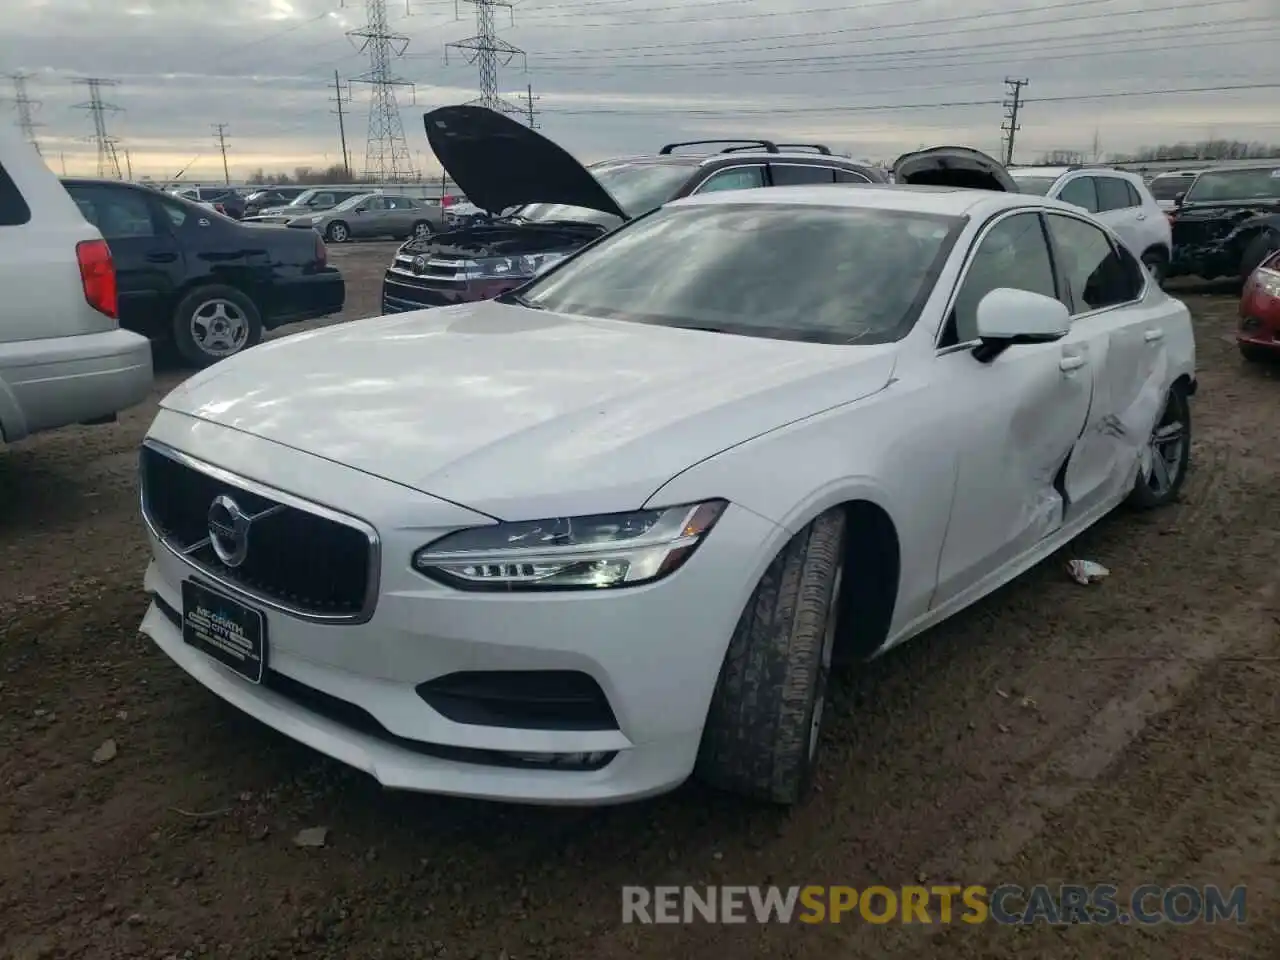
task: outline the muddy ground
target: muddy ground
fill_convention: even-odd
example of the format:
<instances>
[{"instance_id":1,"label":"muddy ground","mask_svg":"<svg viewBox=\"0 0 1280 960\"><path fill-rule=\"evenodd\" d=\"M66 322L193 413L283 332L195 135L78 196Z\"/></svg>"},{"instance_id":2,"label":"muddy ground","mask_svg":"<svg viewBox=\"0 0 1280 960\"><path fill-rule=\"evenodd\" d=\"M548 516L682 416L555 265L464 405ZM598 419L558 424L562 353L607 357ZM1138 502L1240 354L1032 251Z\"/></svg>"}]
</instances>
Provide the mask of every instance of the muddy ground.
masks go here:
<instances>
[{"instance_id":1,"label":"muddy ground","mask_svg":"<svg viewBox=\"0 0 1280 960\"><path fill-rule=\"evenodd\" d=\"M1242 365L1230 340L1235 298L1201 291L1186 295L1196 316L1201 372L1192 473L1179 506L1152 515L1116 514L1071 547L1069 555L1104 562L1113 576L1087 589L1066 579L1059 556L949 623L839 682L819 793L792 814L750 807L691 785L660 800L600 811L529 809L381 792L373 782L285 739L216 700L137 634L145 553L133 478L136 446L154 412L152 404L129 412L118 426L64 430L0 453L0 957L543 958L734 960L739 957L1212 958L1280 957L1280 661L1277 547L1280 540L1280 378ZM1156 928L875 927L856 919L836 925L639 927L619 923L622 884L973 883L1086 882L1249 885L1247 924ZM334 251L349 280L348 319L376 312L377 279L390 251L374 244ZM301 828L328 827L326 846L304 850L292 841ZM159 377L156 398L183 376L170 370ZM116 746L112 759L93 762L108 739Z\"/></svg>"}]
</instances>

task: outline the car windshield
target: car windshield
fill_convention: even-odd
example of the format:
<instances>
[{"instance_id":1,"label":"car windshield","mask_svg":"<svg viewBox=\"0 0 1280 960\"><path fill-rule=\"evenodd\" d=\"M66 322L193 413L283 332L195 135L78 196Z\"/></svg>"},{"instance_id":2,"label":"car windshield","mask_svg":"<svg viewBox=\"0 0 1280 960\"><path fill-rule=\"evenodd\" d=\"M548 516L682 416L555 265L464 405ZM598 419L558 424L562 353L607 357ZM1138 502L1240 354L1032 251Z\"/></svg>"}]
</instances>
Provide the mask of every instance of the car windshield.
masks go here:
<instances>
[{"instance_id":1,"label":"car windshield","mask_svg":"<svg viewBox=\"0 0 1280 960\"><path fill-rule=\"evenodd\" d=\"M829 206L735 203L668 207L630 224L520 291L518 302L537 308L585 316L744 335L835 344L891 342L911 328L965 220L911 212Z\"/></svg>"},{"instance_id":2,"label":"car windshield","mask_svg":"<svg viewBox=\"0 0 1280 960\"><path fill-rule=\"evenodd\" d=\"M365 202L373 196L372 194L364 194L350 197L335 206L332 212L351 210L355 207Z\"/></svg>"},{"instance_id":3,"label":"car windshield","mask_svg":"<svg viewBox=\"0 0 1280 960\"><path fill-rule=\"evenodd\" d=\"M1185 202L1223 201L1263 199L1280 199L1280 166L1247 169L1207 171L1200 174L1189 189L1185 198Z\"/></svg>"},{"instance_id":4,"label":"car windshield","mask_svg":"<svg viewBox=\"0 0 1280 960\"><path fill-rule=\"evenodd\" d=\"M304 191L292 200L286 205L293 206L305 206L307 202L319 193L315 188Z\"/></svg>"},{"instance_id":5,"label":"car windshield","mask_svg":"<svg viewBox=\"0 0 1280 960\"><path fill-rule=\"evenodd\" d=\"M680 187L689 179L691 168L683 164L645 163L606 163L592 166L589 172L601 183L623 211L633 218L644 215L671 199ZM604 212L563 204L533 203L518 209L517 215L523 219L534 221L568 220L613 225L619 221L617 217Z\"/></svg>"},{"instance_id":6,"label":"car windshield","mask_svg":"<svg viewBox=\"0 0 1280 960\"><path fill-rule=\"evenodd\" d=\"M1045 196L1059 178L1046 176L1020 176L1014 175L1014 180L1021 193Z\"/></svg>"},{"instance_id":7,"label":"car windshield","mask_svg":"<svg viewBox=\"0 0 1280 960\"><path fill-rule=\"evenodd\" d=\"M1173 175L1169 176L1158 176L1152 179L1149 185L1149 189L1153 197L1158 200L1174 200L1178 194L1186 190L1194 177L1190 175Z\"/></svg>"}]
</instances>

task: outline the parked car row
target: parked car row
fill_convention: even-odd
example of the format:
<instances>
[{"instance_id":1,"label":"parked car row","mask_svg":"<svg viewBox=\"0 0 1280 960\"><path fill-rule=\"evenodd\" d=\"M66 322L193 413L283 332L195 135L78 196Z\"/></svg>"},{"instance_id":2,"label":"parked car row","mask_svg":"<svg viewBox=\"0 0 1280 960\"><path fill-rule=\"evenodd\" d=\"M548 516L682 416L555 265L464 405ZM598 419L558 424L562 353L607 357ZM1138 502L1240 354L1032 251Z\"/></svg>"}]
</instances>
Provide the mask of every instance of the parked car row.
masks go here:
<instances>
[{"instance_id":1,"label":"parked car row","mask_svg":"<svg viewBox=\"0 0 1280 960\"><path fill-rule=\"evenodd\" d=\"M1057 198L1022 191L999 162L966 147L939 147L899 157L892 183L824 150L756 141L697 155L674 143L653 155L584 168L543 136L482 107L452 107L426 115L431 146L490 221L407 242L387 278L388 307L443 306L342 324L245 352L169 395L143 443L141 504L153 554L144 582L152 601L140 630L201 685L265 723L396 788L536 803L602 804L659 794L691 777L770 803L798 803L815 780L832 665L873 657L917 635L1026 571L1123 503L1151 509L1175 500L1189 469L1196 352L1188 308L1162 291L1133 248L1097 214Z\"/></svg>"}]
</instances>

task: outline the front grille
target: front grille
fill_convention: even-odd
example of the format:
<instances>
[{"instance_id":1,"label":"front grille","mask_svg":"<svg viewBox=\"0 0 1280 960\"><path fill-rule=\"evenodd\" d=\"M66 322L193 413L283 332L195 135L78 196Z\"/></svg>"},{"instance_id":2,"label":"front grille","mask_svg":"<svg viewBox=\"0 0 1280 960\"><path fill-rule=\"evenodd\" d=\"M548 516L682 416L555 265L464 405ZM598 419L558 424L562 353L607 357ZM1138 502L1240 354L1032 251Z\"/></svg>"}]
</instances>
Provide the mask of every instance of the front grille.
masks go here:
<instances>
[{"instance_id":1,"label":"front grille","mask_svg":"<svg viewBox=\"0 0 1280 960\"><path fill-rule=\"evenodd\" d=\"M175 452L145 444L141 456L143 517L166 547L216 582L239 590L266 605L306 619L333 622L362 622L371 616L377 588L378 555L376 534L355 518L341 520L319 505L308 505L286 494L271 492L250 481L234 478ZM221 495L230 496L245 514L256 515L275 508L272 512L253 521L250 527L248 552L241 564L232 568L221 561L211 544L208 514L215 499Z\"/></svg>"},{"instance_id":2,"label":"front grille","mask_svg":"<svg viewBox=\"0 0 1280 960\"><path fill-rule=\"evenodd\" d=\"M415 264L419 257L409 254L397 253L389 270L392 274L412 280L414 285L460 287L466 284L465 270L471 261L460 259L452 259L433 257L426 257L420 273L415 270Z\"/></svg>"}]
</instances>

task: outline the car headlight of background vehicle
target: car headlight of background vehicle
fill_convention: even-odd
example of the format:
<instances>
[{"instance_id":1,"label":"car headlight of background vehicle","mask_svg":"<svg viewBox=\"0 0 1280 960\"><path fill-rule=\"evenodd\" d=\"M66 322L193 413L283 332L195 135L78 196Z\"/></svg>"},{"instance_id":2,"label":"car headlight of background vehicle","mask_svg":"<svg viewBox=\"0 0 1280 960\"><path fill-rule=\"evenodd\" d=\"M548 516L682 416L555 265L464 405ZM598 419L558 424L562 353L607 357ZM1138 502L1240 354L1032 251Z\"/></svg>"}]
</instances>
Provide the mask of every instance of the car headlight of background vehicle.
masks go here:
<instances>
[{"instance_id":1,"label":"car headlight of background vehicle","mask_svg":"<svg viewBox=\"0 0 1280 960\"><path fill-rule=\"evenodd\" d=\"M498 524L457 531L415 551L411 564L420 573L459 589L494 591L589 589L632 586L664 578L685 563L715 524L727 505L722 499L700 503L623 513Z\"/></svg>"},{"instance_id":2,"label":"car headlight of background vehicle","mask_svg":"<svg viewBox=\"0 0 1280 960\"><path fill-rule=\"evenodd\" d=\"M532 254L514 257L483 258L471 261L462 275L465 279L481 280L520 279L531 278L568 256L565 252Z\"/></svg>"},{"instance_id":3,"label":"car headlight of background vehicle","mask_svg":"<svg viewBox=\"0 0 1280 960\"><path fill-rule=\"evenodd\" d=\"M1267 267L1257 270L1256 277L1257 288L1265 294L1276 299L1280 299L1280 273Z\"/></svg>"}]
</instances>

